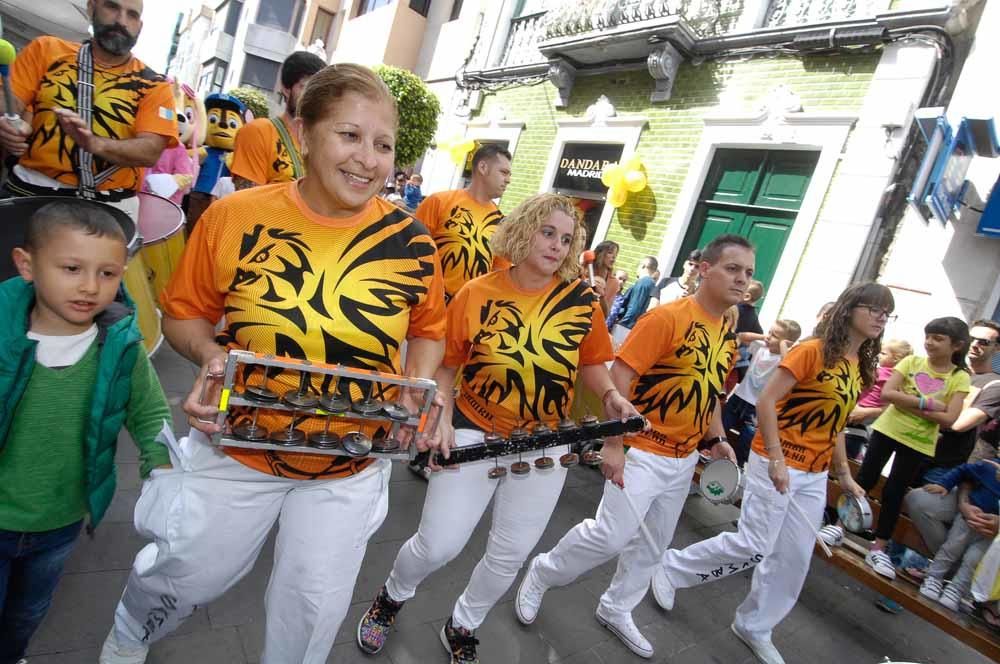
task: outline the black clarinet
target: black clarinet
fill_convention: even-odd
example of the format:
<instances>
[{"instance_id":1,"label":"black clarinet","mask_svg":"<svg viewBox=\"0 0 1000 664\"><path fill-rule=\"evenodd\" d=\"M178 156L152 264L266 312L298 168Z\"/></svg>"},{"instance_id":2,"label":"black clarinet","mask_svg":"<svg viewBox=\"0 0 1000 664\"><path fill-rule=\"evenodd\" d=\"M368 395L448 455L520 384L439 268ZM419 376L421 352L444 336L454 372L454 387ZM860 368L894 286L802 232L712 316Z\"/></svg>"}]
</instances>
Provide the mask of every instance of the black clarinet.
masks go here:
<instances>
[{"instance_id":1,"label":"black clarinet","mask_svg":"<svg viewBox=\"0 0 1000 664\"><path fill-rule=\"evenodd\" d=\"M546 448L566 446L573 449L579 449L583 444L597 439L637 432L645 428L645 417L635 416L625 420L587 421L571 428L561 426L555 430L547 430L537 433L524 433L506 438L488 435L488 440L479 444L452 449L448 458L444 458L438 453L435 457L436 464L440 466L448 466L528 452ZM429 452L422 452L415 457L415 462L425 466L429 460Z\"/></svg>"}]
</instances>

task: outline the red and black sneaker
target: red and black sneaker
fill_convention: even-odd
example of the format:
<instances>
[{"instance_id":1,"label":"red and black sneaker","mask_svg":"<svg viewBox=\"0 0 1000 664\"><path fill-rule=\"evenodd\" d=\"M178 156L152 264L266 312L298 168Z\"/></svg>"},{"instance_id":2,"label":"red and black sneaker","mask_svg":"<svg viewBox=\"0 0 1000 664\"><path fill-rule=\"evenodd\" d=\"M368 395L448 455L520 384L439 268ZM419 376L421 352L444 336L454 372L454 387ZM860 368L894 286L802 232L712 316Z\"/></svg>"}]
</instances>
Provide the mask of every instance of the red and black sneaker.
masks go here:
<instances>
[{"instance_id":1,"label":"red and black sneaker","mask_svg":"<svg viewBox=\"0 0 1000 664\"><path fill-rule=\"evenodd\" d=\"M369 654L377 654L383 648L387 638L388 632L404 602L398 602L390 598L384 585L376 597L372 605L359 621L357 632L357 644L362 651Z\"/></svg>"},{"instance_id":2,"label":"red and black sneaker","mask_svg":"<svg viewBox=\"0 0 1000 664\"><path fill-rule=\"evenodd\" d=\"M442 628L440 636L442 643L451 655L451 664L479 664L477 652L478 639L475 638L473 632L464 628L454 626L451 616Z\"/></svg>"}]
</instances>

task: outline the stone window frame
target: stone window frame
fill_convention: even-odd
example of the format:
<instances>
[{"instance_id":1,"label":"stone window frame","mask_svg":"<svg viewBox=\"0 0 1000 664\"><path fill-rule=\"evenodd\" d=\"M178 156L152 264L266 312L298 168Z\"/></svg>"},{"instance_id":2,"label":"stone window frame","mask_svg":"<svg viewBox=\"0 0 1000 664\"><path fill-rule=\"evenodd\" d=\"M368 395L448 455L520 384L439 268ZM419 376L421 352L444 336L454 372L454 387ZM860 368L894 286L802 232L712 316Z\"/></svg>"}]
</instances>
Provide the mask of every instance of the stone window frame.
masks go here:
<instances>
[{"instance_id":1,"label":"stone window frame","mask_svg":"<svg viewBox=\"0 0 1000 664\"><path fill-rule=\"evenodd\" d=\"M703 118L704 128L662 242L658 257L661 265L673 266L696 209L697 203L717 150L727 148L818 151L819 157L802 204L784 248L760 314L762 320L777 319L785 302L828 191L848 137L858 117L858 113L818 112L802 112L796 101L784 100L784 107L774 107L773 98L757 114L714 114ZM851 261L857 257L843 257Z\"/></svg>"},{"instance_id":2,"label":"stone window frame","mask_svg":"<svg viewBox=\"0 0 1000 664\"><path fill-rule=\"evenodd\" d=\"M539 192L551 191L557 168L565 143L623 144L622 160L626 159L636 151L643 131L649 124L649 120L644 116L631 116L617 117L613 106L603 94L597 101L588 108L584 116L556 120L557 127L541 182ZM606 200L593 238L589 238L588 247L593 247L606 238L615 210Z\"/></svg>"}]
</instances>

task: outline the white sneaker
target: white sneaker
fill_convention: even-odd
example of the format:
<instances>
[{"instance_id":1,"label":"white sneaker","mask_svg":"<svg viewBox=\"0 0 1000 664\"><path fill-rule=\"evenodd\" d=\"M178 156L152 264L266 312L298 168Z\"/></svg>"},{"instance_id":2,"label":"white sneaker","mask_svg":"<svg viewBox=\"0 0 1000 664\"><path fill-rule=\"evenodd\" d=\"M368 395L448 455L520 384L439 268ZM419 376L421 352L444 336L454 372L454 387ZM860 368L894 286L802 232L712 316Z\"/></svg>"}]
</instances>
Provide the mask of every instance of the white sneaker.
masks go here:
<instances>
[{"instance_id":1,"label":"white sneaker","mask_svg":"<svg viewBox=\"0 0 1000 664\"><path fill-rule=\"evenodd\" d=\"M630 614L619 615L614 617L603 614L600 604L596 611L595 615L598 622L618 637L623 643L627 647L638 656L649 659L654 655L653 647L636 626Z\"/></svg>"},{"instance_id":2,"label":"white sneaker","mask_svg":"<svg viewBox=\"0 0 1000 664\"><path fill-rule=\"evenodd\" d=\"M119 645L115 636L115 629L113 625L104 643L99 657L98 664L144 664L146 660L149 650L147 646L129 647Z\"/></svg>"},{"instance_id":3,"label":"white sneaker","mask_svg":"<svg viewBox=\"0 0 1000 664\"><path fill-rule=\"evenodd\" d=\"M936 601L940 599L943 589L943 585L941 580L928 574L922 583L919 590L920 595L929 599Z\"/></svg>"},{"instance_id":4,"label":"white sneaker","mask_svg":"<svg viewBox=\"0 0 1000 664\"><path fill-rule=\"evenodd\" d=\"M537 616L544 594L549 589L538 581L535 572L537 557L531 561L518 589L514 603L515 614L522 624L527 625L533 623Z\"/></svg>"},{"instance_id":5,"label":"white sneaker","mask_svg":"<svg viewBox=\"0 0 1000 664\"><path fill-rule=\"evenodd\" d=\"M843 527L836 525L827 525L820 528L819 533L820 537L828 546L833 547L839 546L843 543L844 535Z\"/></svg>"},{"instance_id":6,"label":"white sneaker","mask_svg":"<svg viewBox=\"0 0 1000 664\"><path fill-rule=\"evenodd\" d=\"M870 566L878 574L892 580L895 579L895 569L889 556L882 550L871 549L866 555L865 560L866 564Z\"/></svg>"},{"instance_id":7,"label":"white sneaker","mask_svg":"<svg viewBox=\"0 0 1000 664\"><path fill-rule=\"evenodd\" d=\"M674 605L676 589L670 582L668 577L662 564L657 564L650 585L655 602L665 611L671 611Z\"/></svg>"},{"instance_id":8,"label":"white sneaker","mask_svg":"<svg viewBox=\"0 0 1000 664\"><path fill-rule=\"evenodd\" d=\"M753 653L762 664L785 664L784 660L770 639L765 640L752 638L751 636L743 632L735 623L731 623L731 630Z\"/></svg>"},{"instance_id":9,"label":"white sneaker","mask_svg":"<svg viewBox=\"0 0 1000 664\"><path fill-rule=\"evenodd\" d=\"M946 608L956 612L960 610L962 596L959 590L953 584L949 582L944 587L938 599L939 603Z\"/></svg>"}]
</instances>

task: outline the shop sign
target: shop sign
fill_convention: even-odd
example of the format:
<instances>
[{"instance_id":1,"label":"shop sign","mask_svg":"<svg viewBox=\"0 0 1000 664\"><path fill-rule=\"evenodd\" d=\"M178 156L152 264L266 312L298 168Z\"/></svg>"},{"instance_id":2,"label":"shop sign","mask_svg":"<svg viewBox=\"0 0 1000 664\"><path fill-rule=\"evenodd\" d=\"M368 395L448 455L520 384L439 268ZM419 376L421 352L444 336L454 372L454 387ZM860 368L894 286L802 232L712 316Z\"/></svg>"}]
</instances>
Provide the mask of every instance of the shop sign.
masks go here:
<instances>
[{"instance_id":1,"label":"shop sign","mask_svg":"<svg viewBox=\"0 0 1000 664\"><path fill-rule=\"evenodd\" d=\"M608 189L601 181L602 172L605 167L620 160L623 153L624 144L582 143L565 143L561 154L552 185L552 189L592 193L605 195Z\"/></svg>"}]
</instances>

